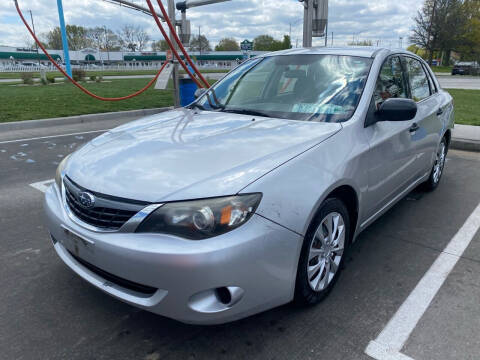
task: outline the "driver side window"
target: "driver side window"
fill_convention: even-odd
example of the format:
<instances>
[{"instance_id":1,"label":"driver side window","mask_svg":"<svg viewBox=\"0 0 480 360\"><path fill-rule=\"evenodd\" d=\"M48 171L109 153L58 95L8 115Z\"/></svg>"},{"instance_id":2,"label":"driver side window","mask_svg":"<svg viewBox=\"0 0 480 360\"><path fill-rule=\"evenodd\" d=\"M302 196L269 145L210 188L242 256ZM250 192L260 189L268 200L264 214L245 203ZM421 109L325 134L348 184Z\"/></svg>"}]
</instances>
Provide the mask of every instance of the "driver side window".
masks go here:
<instances>
[{"instance_id":1,"label":"driver side window","mask_svg":"<svg viewBox=\"0 0 480 360\"><path fill-rule=\"evenodd\" d=\"M397 56L393 56L388 58L382 67L379 77L377 80L374 96L376 108L377 110L384 101L390 98L407 98L406 85L402 66L400 58Z\"/></svg>"}]
</instances>

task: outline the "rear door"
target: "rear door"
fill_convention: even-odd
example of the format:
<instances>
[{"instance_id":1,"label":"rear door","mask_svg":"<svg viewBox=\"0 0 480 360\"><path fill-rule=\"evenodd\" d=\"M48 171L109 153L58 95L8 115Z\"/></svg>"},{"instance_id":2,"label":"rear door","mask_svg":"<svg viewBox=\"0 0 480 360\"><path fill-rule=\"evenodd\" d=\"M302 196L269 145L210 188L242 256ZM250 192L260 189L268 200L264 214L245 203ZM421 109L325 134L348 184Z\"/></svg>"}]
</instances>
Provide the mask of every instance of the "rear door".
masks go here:
<instances>
[{"instance_id":1,"label":"rear door","mask_svg":"<svg viewBox=\"0 0 480 360\"><path fill-rule=\"evenodd\" d=\"M418 109L416 117L412 126L417 125L418 130L411 132L411 140L417 157L416 168L416 176L421 177L430 171L432 167L434 158L443 130L443 125L441 119L444 110L441 102L441 98L436 87L422 61L413 57L403 56L403 59L407 73L409 88L409 97L417 103Z\"/></svg>"}]
</instances>

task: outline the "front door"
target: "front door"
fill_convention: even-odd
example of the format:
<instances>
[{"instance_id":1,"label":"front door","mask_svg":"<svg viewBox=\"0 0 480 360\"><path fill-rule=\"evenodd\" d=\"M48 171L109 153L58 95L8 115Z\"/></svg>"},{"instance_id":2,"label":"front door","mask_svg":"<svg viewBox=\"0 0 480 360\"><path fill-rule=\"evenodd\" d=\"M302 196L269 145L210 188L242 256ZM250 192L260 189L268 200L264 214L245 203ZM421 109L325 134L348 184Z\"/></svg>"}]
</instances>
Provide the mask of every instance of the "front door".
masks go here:
<instances>
[{"instance_id":1,"label":"front door","mask_svg":"<svg viewBox=\"0 0 480 360\"><path fill-rule=\"evenodd\" d=\"M416 179L418 170L417 155L413 142L412 129L416 120L402 121L397 122L389 121L378 122L365 129L370 145L368 157L369 169L368 168L369 186L366 199L367 201L365 222L380 212L407 190ZM386 100L390 98L408 98L407 78L400 57L392 56L385 61L378 78L374 95L372 100L371 111L375 111Z\"/></svg>"}]
</instances>

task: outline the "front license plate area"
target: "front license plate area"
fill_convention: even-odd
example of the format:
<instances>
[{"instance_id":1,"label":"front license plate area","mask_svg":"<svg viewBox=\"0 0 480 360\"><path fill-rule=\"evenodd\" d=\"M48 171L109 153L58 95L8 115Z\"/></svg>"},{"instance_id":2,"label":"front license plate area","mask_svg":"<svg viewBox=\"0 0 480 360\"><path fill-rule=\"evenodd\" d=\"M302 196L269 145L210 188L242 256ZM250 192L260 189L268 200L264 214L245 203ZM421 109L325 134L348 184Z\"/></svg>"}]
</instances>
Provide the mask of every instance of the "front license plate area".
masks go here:
<instances>
[{"instance_id":1,"label":"front license plate area","mask_svg":"<svg viewBox=\"0 0 480 360\"><path fill-rule=\"evenodd\" d=\"M94 242L86 239L66 228L62 226L65 236L60 240L59 240L61 244L76 256L82 258L82 255L90 256L94 254Z\"/></svg>"}]
</instances>

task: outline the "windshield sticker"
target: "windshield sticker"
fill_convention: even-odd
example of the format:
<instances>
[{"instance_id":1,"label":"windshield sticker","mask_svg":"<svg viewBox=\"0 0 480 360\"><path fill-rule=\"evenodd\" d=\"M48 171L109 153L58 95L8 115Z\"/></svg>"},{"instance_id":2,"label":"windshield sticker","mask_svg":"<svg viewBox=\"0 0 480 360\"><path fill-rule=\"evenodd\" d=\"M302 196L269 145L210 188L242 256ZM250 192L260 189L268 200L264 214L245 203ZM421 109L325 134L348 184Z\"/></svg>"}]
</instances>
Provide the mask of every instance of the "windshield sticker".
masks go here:
<instances>
[{"instance_id":1,"label":"windshield sticker","mask_svg":"<svg viewBox=\"0 0 480 360\"><path fill-rule=\"evenodd\" d=\"M341 106L330 104L319 105L314 103L300 103L298 104L294 104L292 112L299 113L323 114L330 115L341 114L345 114L345 108Z\"/></svg>"}]
</instances>

